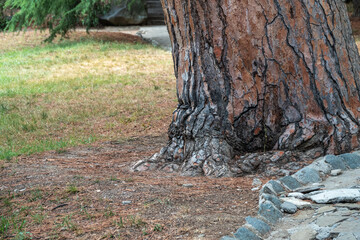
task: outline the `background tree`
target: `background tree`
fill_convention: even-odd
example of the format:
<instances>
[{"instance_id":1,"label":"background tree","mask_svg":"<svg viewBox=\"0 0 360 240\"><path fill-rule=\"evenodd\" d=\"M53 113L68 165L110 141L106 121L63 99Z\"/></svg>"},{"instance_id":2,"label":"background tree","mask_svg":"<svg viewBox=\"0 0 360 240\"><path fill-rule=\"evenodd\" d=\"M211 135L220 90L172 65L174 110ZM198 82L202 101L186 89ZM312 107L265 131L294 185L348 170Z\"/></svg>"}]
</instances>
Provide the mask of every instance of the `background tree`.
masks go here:
<instances>
[{"instance_id":1,"label":"background tree","mask_svg":"<svg viewBox=\"0 0 360 240\"><path fill-rule=\"evenodd\" d=\"M5 6L5 0L0 0L0 31L4 29L5 28L7 24L7 20L6 18L4 4Z\"/></svg>"},{"instance_id":2,"label":"background tree","mask_svg":"<svg viewBox=\"0 0 360 240\"><path fill-rule=\"evenodd\" d=\"M36 1L20 0L6 0L5 7L18 10L12 18L6 29L11 31L18 30L22 30L31 27L41 28L42 29L49 28L50 32L50 36L45 41L51 41L58 35L65 36L69 30L73 29L80 24L84 26L89 30L89 28L98 25L99 21L98 17L108 11L110 6L110 1L106 0L40 0ZM127 1L129 9L134 10L134 11L143 3L142 0L131 0Z\"/></svg>"},{"instance_id":3,"label":"background tree","mask_svg":"<svg viewBox=\"0 0 360 240\"><path fill-rule=\"evenodd\" d=\"M353 11L353 16L358 17L360 17L360 0L353 0L353 9L354 13Z\"/></svg>"},{"instance_id":4,"label":"background tree","mask_svg":"<svg viewBox=\"0 0 360 240\"><path fill-rule=\"evenodd\" d=\"M320 150L322 154L347 152L359 146L360 89L359 64L359 54L353 37L345 4L338 0L247 0L241 1L219 0L162 0L166 20L172 43L179 106L173 115L173 120L169 128L169 144L150 159L141 161L134 166L134 170L145 170L162 167L181 170L184 175L195 175L203 173L213 176L232 176L231 165L233 157L238 154L268 150L280 150L305 151L316 148Z\"/></svg>"}]
</instances>

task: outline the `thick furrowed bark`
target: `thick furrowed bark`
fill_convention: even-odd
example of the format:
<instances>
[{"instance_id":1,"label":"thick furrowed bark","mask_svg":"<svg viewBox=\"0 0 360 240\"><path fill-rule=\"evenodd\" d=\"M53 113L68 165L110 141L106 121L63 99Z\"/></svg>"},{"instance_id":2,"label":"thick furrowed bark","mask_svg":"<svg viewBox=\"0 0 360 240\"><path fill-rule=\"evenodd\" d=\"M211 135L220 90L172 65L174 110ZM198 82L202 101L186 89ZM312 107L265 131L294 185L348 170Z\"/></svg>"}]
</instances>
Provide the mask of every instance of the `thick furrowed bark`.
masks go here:
<instances>
[{"instance_id":1,"label":"thick furrowed bark","mask_svg":"<svg viewBox=\"0 0 360 240\"><path fill-rule=\"evenodd\" d=\"M163 0L164 12L173 46L173 52L179 104L169 130L169 145L150 162L144 161L136 165L135 169L142 170L157 166L179 166L182 172L188 175L195 175L203 172L207 175L224 176L232 173L229 163L235 154L268 150L299 150L322 149L322 154L347 152L359 146L360 90L359 57L344 4L339 0L247 0L241 1L219 0Z\"/></svg>"}]
</instances>

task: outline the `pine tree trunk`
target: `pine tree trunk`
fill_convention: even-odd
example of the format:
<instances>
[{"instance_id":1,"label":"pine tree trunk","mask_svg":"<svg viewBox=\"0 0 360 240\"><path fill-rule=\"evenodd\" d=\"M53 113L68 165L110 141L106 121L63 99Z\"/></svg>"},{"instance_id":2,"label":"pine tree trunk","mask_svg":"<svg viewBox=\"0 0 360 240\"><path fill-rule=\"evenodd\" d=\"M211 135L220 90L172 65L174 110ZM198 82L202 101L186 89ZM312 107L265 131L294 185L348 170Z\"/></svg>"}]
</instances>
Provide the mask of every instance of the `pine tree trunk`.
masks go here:
<instances>
[{"instance_id":1,"label":"pine tree trunk","mask_svg":"<svg viewBox=\"0 0 360 240\"><path fill-rule=\"evenodd\" d=\"M169 128L169 145L149 160L141 161L135 165L134 170L145 170L159 168L170 170L179 170L185 175L192 175L202 174L219 177L232 175L230 163L235 154L268 150L297 150L304 151L319 147L323 153L340 153L349 151L359 146L360 89L359 66L359 56L355 42L351 34L350 24L345 6L340 0L243 0L239 1L223 0L162 0L166 20L172 43L179 105L173 116L173 120Z\"/></svg>"}]
</instances>

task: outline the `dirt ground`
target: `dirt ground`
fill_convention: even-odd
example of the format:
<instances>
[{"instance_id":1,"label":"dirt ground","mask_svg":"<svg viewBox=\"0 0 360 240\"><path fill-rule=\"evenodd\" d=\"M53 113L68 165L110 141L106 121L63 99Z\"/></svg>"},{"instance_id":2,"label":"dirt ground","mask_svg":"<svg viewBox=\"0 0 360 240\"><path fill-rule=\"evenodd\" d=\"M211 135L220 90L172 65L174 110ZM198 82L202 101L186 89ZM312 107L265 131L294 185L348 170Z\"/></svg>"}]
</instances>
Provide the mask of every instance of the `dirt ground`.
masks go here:
<instances>
[{"instance_id":1,"label":"dirt ground","mask_svg":"<svg viewBox=\"0 0 360 240\"><path fill-rule=\"evenodd\" d=\"M2 165L0 171L0 216L12 216L16 219L27 220L23 231L30 233L33 239L198 239L215 239L234 231L244 222L244 216L255 214L258 200L258 193L251 191L252 176L241 178L233 178L211 179L203 177L190 178L162 172L151 172L133 173L129 171L131 164L138 160L149 156L159 150L166 142L166 136L134 138L126 142L109 142L91 146L76 147L63 152L49 152L42 154L19 158L17 162ZM13 231L4 239L13 239L17 233Z\"/></svg>"}]
</instances>

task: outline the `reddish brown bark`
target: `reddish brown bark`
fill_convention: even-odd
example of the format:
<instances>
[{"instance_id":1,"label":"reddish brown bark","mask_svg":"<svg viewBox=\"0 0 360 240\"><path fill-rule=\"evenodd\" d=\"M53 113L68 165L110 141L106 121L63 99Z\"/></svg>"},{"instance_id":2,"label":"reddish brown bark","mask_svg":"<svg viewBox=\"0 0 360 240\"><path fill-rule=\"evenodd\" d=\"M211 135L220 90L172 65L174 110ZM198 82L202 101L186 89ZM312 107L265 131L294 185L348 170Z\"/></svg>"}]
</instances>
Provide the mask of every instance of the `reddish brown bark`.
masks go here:
<instances>
[{"instance_id":1,"label":"reddish brown bark","mask_svg":"<svg viewBox=\"0 0 360 240\"><path fill-rule=\"evenodd\" d=\"M356 45L351 33L350 23L344 3L337 0L246 0L239 1L225 0L162 0L166 20L172 43L179 105L173 116L173 120L169 129L169 145L149 160L140 162L135 166L135 170L144 170L164 166L168 169L180 169L184 175L194 175L203 173L207 175L222 176L231 175L230 160L237 154L267 150L299 150L304 151L319 147L323 153L340 153L349 151L359 146L360 89L359 66L359 57Z\"/></svg>"}]
</instances>

